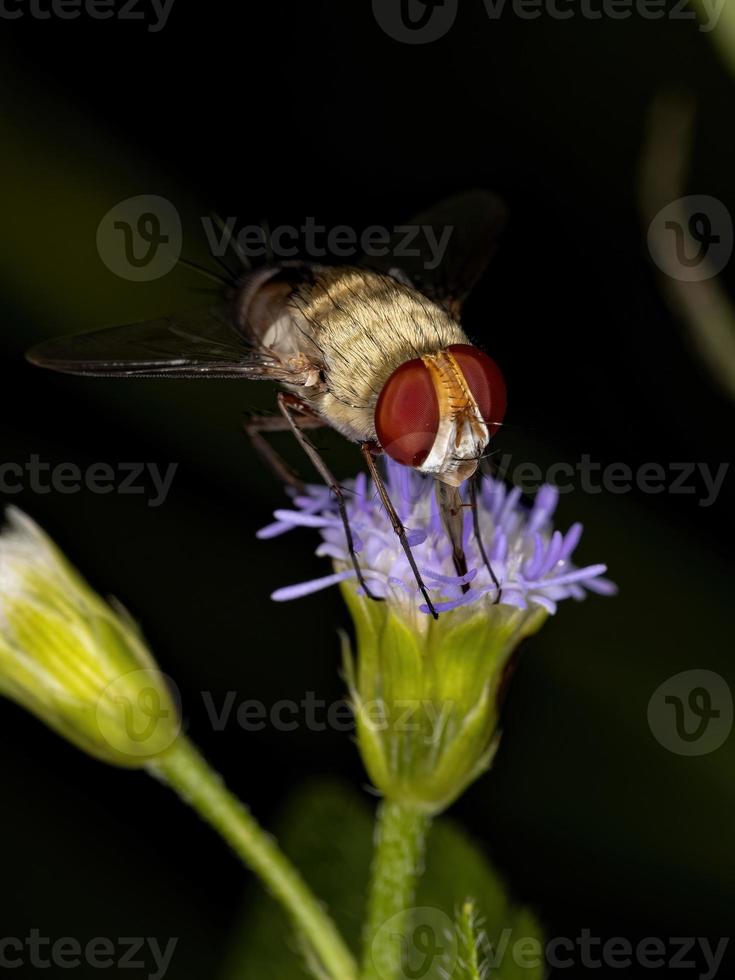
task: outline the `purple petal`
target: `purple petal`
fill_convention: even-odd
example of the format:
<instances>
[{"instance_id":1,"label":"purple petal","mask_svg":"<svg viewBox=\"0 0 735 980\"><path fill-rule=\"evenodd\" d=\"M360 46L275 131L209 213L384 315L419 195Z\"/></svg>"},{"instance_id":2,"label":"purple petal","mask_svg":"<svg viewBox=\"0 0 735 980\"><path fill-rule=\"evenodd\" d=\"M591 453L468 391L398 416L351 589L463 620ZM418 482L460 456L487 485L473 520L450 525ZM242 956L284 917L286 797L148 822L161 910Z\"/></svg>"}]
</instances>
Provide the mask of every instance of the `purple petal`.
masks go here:
<instances>
[{"instance_id":1,"label":"purple petal","mask_svg":"<svg viewBox=\"0 0 735 980\"><path fill-rule=\"evenodd\" d=\"M556 566L564 544L564 538L560 531L554 531L553 533L539 574L542 576L546 575Z\"/></svg>"},{"instance_id":2,"label":"purple petal","mask_svg":"<svg viewBox=\"0 0 735 980\"><path fill-rule=\"evenodd\" d=\"M504 587L502 595L501 603L517 607L523 611L528 607L524 596L521 590Z\"/></svg>"},{"instance_id":3,"label":"purple petal","mask_svg":"<svg viewBox=\"0 0 735 980\"><path fill-rule=\"evenodd\" d=\"M350 559L346 548L335 543L325 541L318 546L315 553L318 557L328 557L334 560L347 561Z\"/></svg>"},{"instance_id":4,"label":"purple petal","mask_svg":"<svg viewBox=\"0 0 735 980\"><path fill-rule=\"evenodd\" d=\"M566 585L578 582L585 582L586 580L593 579L603 574L607 570L607 566L602 564L598 564L579 569L574 570L558 576L553 577L548 580L548 584L557 586ZM543 588L545 583L543 581L533 584L539 587Z\"/></svg>"},{"instance_id":5,"label":"purple petal","mask_svg":"<svg viewBox=\"0 0 735 980\"><path fill-rule=\"evenodd\" d=\"M534 550L532 556L523 564L523 574L526 579L530 580L534 580L540 575L546 550L546 546L543 539L540 534L536 533L533 535L534 541Z\"/></svg>"},{"instance_id":6,"label":"purple petal","mask_svg":"<svg viewBox=\"0 0 735 980\"><path fill-rule=\"evenodd\" d=\"M564 560L570 557L576 548L581 538L583 530L583 525L577 521L570 527L565 536L562 550L559 556L559 560Z\"/></svg>"},{"instance_id":7,"label":"purple petal","mask_svg":"<svg viewBox=\"0 0 735 980\"><path fill-rule=\"evenodd\" d=\"M535 499L534 503L528 524L528 530L533 533L542 527L554 513L558 503L559 493L556 487L549 484L544 484L540 489Z\"/></svg>"},{"instance_id":8,"label":"purple petal","mask_svg":"<svg viewBox=\"0 0 735 980\"><path fill-rule=\"evenodd\" d=\"M271 599L280 602L293 600L327 588L333 585L350 578L354 578L356 574L354 570L349 570L301 583L283 587L271 593Z\"/></svg>"},{"instance_id":9,"label":"purple petal","mask_svg":"<svg viewBox=\"0 0 735 980\"><path fill-rule=\"evenodd\" d=\"M274 511L274 515L278 520L289 524L293 526L298 526L318 528L337 526L341 526L341 521L334 517L314 515L298 511L283 509L278 509Z\"/></svg>"},{"instance_id":10,"label":"purple petal","mask_svg":"<svg viewBox=\"0 0 735 980\"><path fill-rule=\"evenodd\" d=\"M427 535L425 531L418 529L414 529L412 530L406 529L406 536L409 546L414 547L424 543L427 537Z\"/></svg>"},{"instance_id":11,"label":"purple petal","mask_svg":"<svg viewBox=\"0 0 735 980\"><path fill-rule=\"evenodd\" d=\"M328 492L312 496L296 495L293 498L293 503L302 510L311 513L321 510L328 510L330 504Z\"/></svg>"},{"instance_id":12,"label":"purple petal","mask_svg":"<svg viewBox=\"0 0 735 980\"><path fill-rule=\"evenodd\" d=\"M389 576L388 581L390 585L398 587L408 594L414 594L415 590L411 588L406 584L404 580L395 576Z\"/></svg>"},{"instance_id":13,"label":"purple petal","mask_svg":"<svg viewBox=\"0 0 735 980\"><path fill-rule=\"evenodd\" d=\"M521 497L521 489L515 485L507 495L499 517L498 522L501 526L504 525L510 516L517 507Z\"/></svg>"},{"instance_id":14,"label":"purple petal","mask_svg":"<svg viewBox=\"0 0 735 980\"><path fill-rule=\"evenodd\" d=\"M278 521L270 524L260 529L256 533L256 538L262 540L266 540L274 538L291 530L293 525Z\"/></svg>"},{"instance_id":15,"label":"purple petal","mask_svg":"<svg viewBox=\"0 0 735 980\"><path fill-rule=\"evenodd\" d=\"M470 592L464 594L457 599L433 603L434 607L437 612L446 612L468 604L477 600L479 594ZM419 606L419 611L426 614L431 614L428 606L424 603Z\"/></svg>"},{"instance_id":16,"label":"purple petal","mask_svg":"<svg viewBox=\"0 0 735 980\"><path fill-rule=\"evenodd\" d=\"M601 577L585 582L585 588L598 594L606 596L612 596L617 594L619 590L617 585L608 579Z\"/></svg>"},{"instance_id":17,"label":"purple petal","mask_svg":"<svg viewBox=\"0 0 735 980\"><path fill-rule=\"evenodd\" d=\"M425 568L420 569L425 578L430 579L445 584L459 586L472 582L477 574L477 568L470 569L464 576L452 576L441 574Z\"/></svg>"},{"instance_id":18,"label":"purple petal","mask_svg":"<svg viewBox=\"0 0 735 980\"><path fill-rule=\"evenodd\" d=\"M536 594L532 594L530 598L531 603L540 606L552 615L556 614L557 608L556 602L542 595Z\"/></svg>"},{"instance_id":19,"label":"purple petal","mask_svg":"<svg viewBox=\"0 0 735 980\"><path fill-rule=\"evenodd\" d=\"M491 562L494 561L502 562L506 560L508 549L508 544L506 534L501 530L497 530L495 534L489 556Z\"/></svg>"}]
</instances>

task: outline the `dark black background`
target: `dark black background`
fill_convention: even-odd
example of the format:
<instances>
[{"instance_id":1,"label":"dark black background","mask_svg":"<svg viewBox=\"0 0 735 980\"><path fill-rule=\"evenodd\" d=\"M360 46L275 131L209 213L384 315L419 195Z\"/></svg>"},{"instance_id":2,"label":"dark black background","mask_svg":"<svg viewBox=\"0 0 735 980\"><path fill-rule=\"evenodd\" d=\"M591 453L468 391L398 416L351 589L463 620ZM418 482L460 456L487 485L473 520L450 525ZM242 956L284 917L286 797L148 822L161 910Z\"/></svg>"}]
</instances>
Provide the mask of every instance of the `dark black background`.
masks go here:
<instances>
[{"instance_id":1,"label":"dark black background","mask_svg":"<svg viewBox=\"0 0 735 980\"><path fill-rule=\"evenodd\" d=\"M446 194L472 186L489 186L507 199L511 217L503 248L467 307L467 329L502 365L511 390L508 424L499 438L502 451L543 464L588 453L599 462L727 461L732 445L732 406L700 360L686 328L664 304L637 207L638 167L652 98L672 85L693 92L698 104L693 171L686 190L733 201L732 80L707 36L685 22L487 19L481 1L464 3L454 28L437 43L409 47L384 35L365 3L198 5L177 0L166 28L154 35L141 22L25 19L3 23L3 209L1 459L25 462L33 452L50 463L137 460L180 463L172 494L159 510L137 496L24 492L11 498L47 527L98 589L118 595L142 622L157 658L181 690L189 732L265 822L271 823L294 785L314 774L335 773L359 787L364 778L354 745L338 733L211 731L200 691L263 699L341 696L335 626L347 623L338 595L329 592L286 608L269 604L272 588L324 572L309 534L262 544L253 538L282 497L238 430L242 410L272 405L270 389L224 382L111 384L43 375L22 362L24 347L53 334L151 316L199 302L196 277L182 269L149 286L123 282L105 268L94 249L95 228L105 211L129 195L158 192L195 216L210 207L246 221L364 225L398 221ZM495 768L453 809L555 935L728 935L734 893L732 743L701 759L676 758L654 742L645 720L648 697L667 676L696 666L716 670L732 683L728 531L733 527L727 483L716 505L703 509L691 495L576 495L562 499L560 521L586 520L582 559L607 561L621 597L564 609L529 646L506 707L504 741ZM3 776L0 816L4 845L0 932L24 937L32 926L51 936L182 935L170 977L213 977L238 915L243 874L218 841L159 786L135 773L113 771L78 754L8 702L0 713ZM327 438L329 460L342 475L355 471L356 452ZM195 221L184 239L192 255L203 252Z\"/></svg>"}]
</instances>

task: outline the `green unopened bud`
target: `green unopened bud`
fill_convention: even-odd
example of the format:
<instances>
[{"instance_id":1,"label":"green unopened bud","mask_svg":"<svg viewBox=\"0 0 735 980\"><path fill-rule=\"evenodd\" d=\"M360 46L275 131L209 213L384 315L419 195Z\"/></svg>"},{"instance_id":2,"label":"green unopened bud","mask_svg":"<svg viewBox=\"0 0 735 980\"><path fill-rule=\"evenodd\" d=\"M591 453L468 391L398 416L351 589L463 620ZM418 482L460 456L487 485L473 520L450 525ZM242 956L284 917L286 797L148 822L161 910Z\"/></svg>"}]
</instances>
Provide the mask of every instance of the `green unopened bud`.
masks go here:
<instances>
[{"instance_id":1,"label":"green unopened bud","mask_svg":"<svg viewBox=\"0 0 735 980\"><path fill-rule=\"evenodd\" d=\"M520 641L539 629L548 613L537 606L522 610L509 605L482 604L441 616L435 621L426 616L419 631L396 603L372 601L345 584L341 589L355 621L357 647L355 661L351 656L348 643L344 640L345 669L356 716L359 746L366 769L375 787L389 799L435 813L450 805L472 781L489 768L498 743L499 701L507 666Z\"/></svg>"},{"instance_id":2,"label":"green unopened bud","mask_svg":"<svg viewBox=\"0 0 735 980\"><path fill-rule=\"evenodd\" d=\"M129 768L141 767L173 746L180 730L179 714L170 690L147 649L137 627L122 609L114 609L93 592L39 527L20 510L8 508L9 525L0 536L0 691L35 714L54 730L91 755L110 763Z\"/></svg>"}]
</instances>

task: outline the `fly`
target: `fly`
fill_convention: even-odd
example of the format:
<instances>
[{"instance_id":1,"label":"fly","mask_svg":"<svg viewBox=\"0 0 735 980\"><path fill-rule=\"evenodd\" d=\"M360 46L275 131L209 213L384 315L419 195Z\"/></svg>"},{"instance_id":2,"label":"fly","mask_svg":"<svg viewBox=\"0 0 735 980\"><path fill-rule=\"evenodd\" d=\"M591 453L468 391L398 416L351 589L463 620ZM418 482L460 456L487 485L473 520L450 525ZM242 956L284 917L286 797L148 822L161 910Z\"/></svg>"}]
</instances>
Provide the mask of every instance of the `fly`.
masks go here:
<instances>
[{"instance_id":1,"label":"fly","mask_svg":"<svg viewBox=\"0 0 735 980\"><path fill-rule=\"evenodd\" d=\"M479 535L474 477L487 444L502 422L506 405L506 386L496 362L469 341L460 322L463 302L494 253L505 216L504 206L492 194L476 191L448 200L414 219L415 225L451 230L448 249L439 268L428 273L425 257L418 253L398 268L393 257L381 262L367 258L353 267L334 267L295 261L244 272L219 307L52 340L33 348L27 356L33 364L69 374L131 378L237 378L277 382L279 415L250 418L244 426L254 445L284 480L298 487L298 480L263 436L268 432L290 430L336 498L357 580L367 595L374 598L362 573L339 484L306 433L311 429L327 425L358 445L431 614L437 616L411 550L406 531L390 499L375 460L381 453L435 479L442 521L452 544L455 568L460 576L467 572L463 546L463 504L459 488L469 479L474 534L500 599L500 587Z\"/></svg>"}]
</instances>

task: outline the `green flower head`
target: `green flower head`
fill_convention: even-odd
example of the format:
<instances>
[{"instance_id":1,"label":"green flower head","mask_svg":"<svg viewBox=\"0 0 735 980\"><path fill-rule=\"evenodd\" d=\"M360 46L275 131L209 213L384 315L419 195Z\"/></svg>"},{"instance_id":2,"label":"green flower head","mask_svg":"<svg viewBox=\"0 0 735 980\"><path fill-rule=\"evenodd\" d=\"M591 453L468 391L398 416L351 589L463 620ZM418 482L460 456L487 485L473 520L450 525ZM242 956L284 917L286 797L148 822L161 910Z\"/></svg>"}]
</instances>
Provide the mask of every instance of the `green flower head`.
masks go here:
<instances>
[{"instance_id":1,"label":"green flower head","mask_svg":"<svg viewBox=\"0 0 735 980\"><path fill-rule=\"evenodd\" d=\"M179 712L168 687L146 647L139 630L122 608L114 608L94 593L35 522L16 508L7 508L8 526L0 535L0 692L29 710L64 737L93 756L115 765L137 768L166 752L175 742L180 730Z\"/></svg>"}]
</instances>

